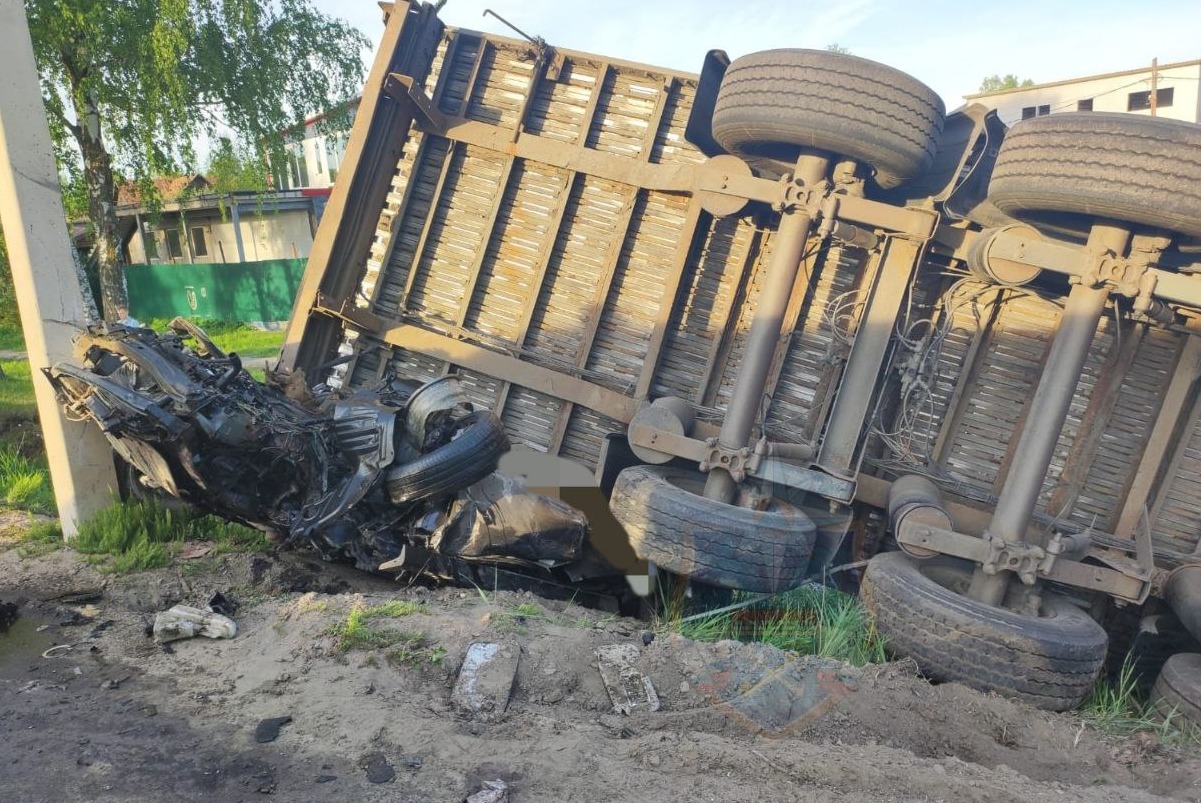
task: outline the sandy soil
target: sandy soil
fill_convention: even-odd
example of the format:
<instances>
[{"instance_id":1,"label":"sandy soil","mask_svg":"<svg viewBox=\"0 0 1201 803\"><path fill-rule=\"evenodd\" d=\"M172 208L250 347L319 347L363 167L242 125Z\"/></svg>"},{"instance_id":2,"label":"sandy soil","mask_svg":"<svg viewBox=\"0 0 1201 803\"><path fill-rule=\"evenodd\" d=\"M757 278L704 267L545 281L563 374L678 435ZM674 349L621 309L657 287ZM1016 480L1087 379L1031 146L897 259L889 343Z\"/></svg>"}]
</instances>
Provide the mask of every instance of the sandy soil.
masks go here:
<instances>
[{"instance_id":1,"label":"sandy soil","mask_svg":"<svg viewBox=\"0 0 1201 803\"><path fill-rule=\"evenodd\" d=\"M106 577L66 550L27 560L10 550L0 553L0 600L19 603L21 617L0 646L0 798L15 801L314 801L460 801L493 778L506 782L510 801L784 801L807 800L1087 801L1201 800L1201 755L1168 749L1151 739L1104 739L1073 716L1050 714L954 685L930 686L902 663L858 669L732 642L704 645L662 633L650 640L643 623L519 594L403 587L299 555L221 557L128 577ZM457 670L469 645L480 639L516 646L521 658L509 710L498 722L460 717L449 703ZM201 604L218 589L239 601L237 638L225 641L198 639L157 646L146 632L154 613L178 602ZM394 598L423 603L417 614L372 623L405 634L414 645L405 661L389 661L385 649L339 652L331 631L355 604L374 605ZM660 711L615 715L597 669L595 648L620 642L638 646L638 667L651 679L661 700ZM256 728L263 719L291 716L272 742L256 742Z\"/></svg>"}]
</instances>

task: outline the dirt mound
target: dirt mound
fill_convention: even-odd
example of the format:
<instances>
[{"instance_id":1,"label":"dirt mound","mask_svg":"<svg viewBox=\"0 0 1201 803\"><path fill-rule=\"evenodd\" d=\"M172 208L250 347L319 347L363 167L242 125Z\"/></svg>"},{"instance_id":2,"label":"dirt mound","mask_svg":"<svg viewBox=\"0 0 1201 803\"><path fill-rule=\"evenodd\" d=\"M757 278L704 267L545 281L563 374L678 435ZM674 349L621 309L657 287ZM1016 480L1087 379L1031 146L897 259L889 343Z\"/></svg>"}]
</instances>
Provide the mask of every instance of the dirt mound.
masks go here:
<instances>
[{"instance_id":1,"label":"dirt mound","mask_svg":"<svg viewBox=\"0 0 1201 803\"><path fill-rule=\"evenodd\" d=\"M230 555L185 562L180 567L121 578L103 576L67 551L23 561L13 550L0 555L0 600L18 603L22 617L0 644L0 720L6 723L0 757L13 800L243 800L259 791L287 800L462 800L489 780L504 780L512 801L717 799L724 800L1151 800L1157 794L1201 801L1201 760L1142 740L1104 740L1072 716L1051 714L955 685L930 686L904 664L856 668L758 645L697 643L667 633L649 634L644 623L520 594L456 589L405 588L298 556ZM521 655L507 713L495 724L461 718L450 707L451 689L467 648L477 640L515 645ZM216 590L239 601L237 638L225 641L193 640L158 646L145 633L151 614L177 602L200 604ZM635 667L653 681L661 709L616 715L597 668L596 648L612 644L637 645ZM406 602L365 621L391 644L343 651L347 616L396 600ZM273 742L254 738L261 721L284 717Z\"/></svg>"}]
</instances>

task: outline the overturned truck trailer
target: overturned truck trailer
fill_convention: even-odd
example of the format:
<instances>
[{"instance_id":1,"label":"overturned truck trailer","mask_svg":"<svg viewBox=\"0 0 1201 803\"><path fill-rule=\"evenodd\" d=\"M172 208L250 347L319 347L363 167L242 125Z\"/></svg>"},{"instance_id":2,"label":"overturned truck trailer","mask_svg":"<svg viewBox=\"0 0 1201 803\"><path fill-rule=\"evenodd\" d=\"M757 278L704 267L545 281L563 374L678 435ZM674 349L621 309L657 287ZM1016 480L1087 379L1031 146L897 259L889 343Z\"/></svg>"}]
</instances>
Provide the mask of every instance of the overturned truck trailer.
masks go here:
<instances>
[{"instance_id":1,"label":"overturned truck trailer","mask_svg":"<svg viewBox=\"0 0 1201 803\"><path fill-rule=\"evenodd\" d=\"M721 51L707 53L698 76L444 26L430 5L392 5L337 183L317 236L286 340L284 366L350 390L394 376L423 381L454 373L475 405L496 412L512 441L592 468L640 558L696 582L751 591L777 591L832 572L861 582L864 601L895 652L912 656L929 675L1000 691L1058 710L1082 700L1105 661L1110 636L1124 649L1144 616L1181 635L1166 650L1183 649L1201 628L1201 339L1201 251L1201 126L1134 115L1070 113L1025 120L1010 130L981 106L951 112L923 83L883 65L839 53L780 49L729 61Z\"/></svg>"}]
</instances>

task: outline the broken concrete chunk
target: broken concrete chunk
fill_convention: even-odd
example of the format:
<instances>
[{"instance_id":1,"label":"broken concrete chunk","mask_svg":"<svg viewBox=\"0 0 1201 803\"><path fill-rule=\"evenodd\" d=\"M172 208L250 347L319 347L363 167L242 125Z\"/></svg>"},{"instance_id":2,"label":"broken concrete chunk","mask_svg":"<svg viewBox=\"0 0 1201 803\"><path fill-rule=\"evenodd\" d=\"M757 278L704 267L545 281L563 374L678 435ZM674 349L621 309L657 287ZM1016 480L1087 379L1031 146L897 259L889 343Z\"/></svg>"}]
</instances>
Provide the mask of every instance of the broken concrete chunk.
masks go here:
<instances>
[{"instance_id":1,"label":"broken concrete chunk","mask_svg":"<svg viewBox=\"0 0 1201 803\"><path fill-rule=\"evenodd\" d=\"M502 780L497 779L484 782L481 789L466 798L466 803L505 803L509 800L507 784Z\"/></svg>"},{"instance_id":2,"label":"broken concrete chunk","mask_svg":"<svg viewBox=\"0 0 1201 803\"><path fill-rule=\"evenodd\" d=\"M599 672L617 714L628 714L636 708L643 708L652 712L657 711L660 705L658 696L650 679L634 666L639 656L640 650L636 645L626 643L598 647L596 651Z\"/></svg>"},{"instance_id":3,"label":"broken concrete chunk","mask_svg":"<svg viewBox=\"0 0 1201 803\"><path fill-rule=\"evenodd\" d=\"M478 642L469 646L452 693L451 703L461 715L486 722L496 722L505 713L516 677L519 660L519 651L515 646Z\"/></svg>"},{"instance_id":4,"label":"broken concrete chunk","mask_svg":"<svg viewBox=\"0 0 1201 803\"><path fill-rule=\"evenodd\" d=\"M237 629L235 622L226 616L190 606L176 605L168 610L157 614L154 622L153 633L155 641L162 643L199 636L211 638L232 638L236 635Z\"/></svg>"}]
</instances>

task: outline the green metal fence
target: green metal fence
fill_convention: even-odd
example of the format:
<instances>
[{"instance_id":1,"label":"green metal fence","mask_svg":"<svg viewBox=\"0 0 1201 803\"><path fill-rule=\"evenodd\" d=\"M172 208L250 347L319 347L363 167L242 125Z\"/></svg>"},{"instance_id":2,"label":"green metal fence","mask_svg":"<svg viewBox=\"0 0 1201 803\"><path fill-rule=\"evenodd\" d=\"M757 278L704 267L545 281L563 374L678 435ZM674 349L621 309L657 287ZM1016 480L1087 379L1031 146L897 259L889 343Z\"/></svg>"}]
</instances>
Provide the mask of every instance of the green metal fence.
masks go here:
<instances>
[{"instance_id":1,"label":"green metal fence","mask_svg":"<svg viewBox=\"0 0 1201 803\"><path fill-rule=\"evenodd\" d=\"M125 269L131 315L140 320L181 316L243 322L288 321L307 259L282 259L241 263L130 265Z\"/></svg>"}]
</instances>

